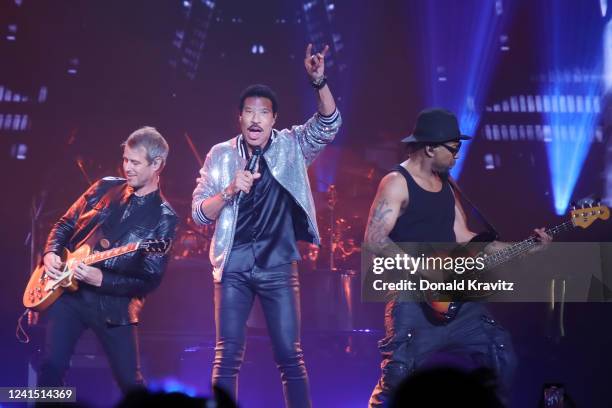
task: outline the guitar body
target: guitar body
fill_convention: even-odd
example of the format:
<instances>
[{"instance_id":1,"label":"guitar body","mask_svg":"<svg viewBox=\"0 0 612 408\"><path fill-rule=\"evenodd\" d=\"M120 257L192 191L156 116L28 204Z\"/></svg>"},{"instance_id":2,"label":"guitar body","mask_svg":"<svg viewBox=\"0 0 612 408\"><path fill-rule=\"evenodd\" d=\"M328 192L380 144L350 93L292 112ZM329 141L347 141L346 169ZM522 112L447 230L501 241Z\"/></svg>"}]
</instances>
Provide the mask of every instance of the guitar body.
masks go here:
<instances>
[{"instance_id":1,"label":"guitar body","mask_svg":"<svg viewBox=\"0 0 612 408\"><path fill-rule=\"evenodd\" d=\"M83 245L72 253L66 250L62 264L62 277L57 280L50 278L45 272L45 268L42 264L35 269L30 278L23 295L23 303L25 307L39 312L45 310L59 298L65 289L72 292L78 290L78 283L76 279L73 279L73 270L75 265L89 255L91 250L88 245Z\"/></svg>"},{"instance_id":2,"label":"guitar body","mask_svg":"<svg viewBox=\"0 0 612 408\"><path fill-rule=\"evenodd\" d=\"M464 293L460 294L446 293L434 293L428 292L424 294L426 307L424 311L429 319L435 323L442 324L452 321L458 313L462 304L461 299L466 297ZM494 235L488 232L484 232L473 237L468 243L457 246L447 254L435 254L438 256L461 257L476 257L484 251L484 247L495 239Z\"/></svg>"},{"instance_id":3,"label":"guitar body","mask_svg":"<svg viewBox=\"0 0 612 408\"><path fill-rule=\"evenodd\" d=\"M130 243L120 247L110 249L106 251L92 253L90 245L84 244L71 254L67 249L61 268L62 274L60 278L56 280L49 277L45 272L44 264L39 266L32 273L23 295L23 303L26 308L41 312L46 309L58 299L65 290L74 291L78 290L78 282L73 277L73 272L79 261L87 265L93 265L102 261L123 255L130 252L141 251L145 253L151 253L166 254L170 249L172 240L164 239L160 240L148 239L143 241Z\"/></svg>"}]
</instances>

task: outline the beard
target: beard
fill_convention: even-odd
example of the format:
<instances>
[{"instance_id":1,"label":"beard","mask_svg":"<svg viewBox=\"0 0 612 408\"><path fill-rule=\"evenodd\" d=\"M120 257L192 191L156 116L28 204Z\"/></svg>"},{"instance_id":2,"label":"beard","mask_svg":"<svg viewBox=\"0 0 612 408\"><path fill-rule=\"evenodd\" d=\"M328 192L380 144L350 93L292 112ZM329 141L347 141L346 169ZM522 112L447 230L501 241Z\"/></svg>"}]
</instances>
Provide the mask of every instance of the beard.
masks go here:
<instances>
[{"instance_id":1,"label":"beard","mask_svg":"<svg viewBox=\"0 0 612 408\"><path fill-rule=\"evenodd\" d=\"M448 180L448 179L450 176L450 168L445 169L447 170L441 171L437 171L438 176L444 181Z\"/></svg>"},{"instance_id":2,"label":"beard","mask_svg":"<svg viewBox=\"0 0 612 408\"><path fill-rule=\"evenodd\" d=\"M449 177L450 171L453 166L454 165L433 165L432 167L433 171L437 173L441 178L446 179Z\"/></svg>"}]
</instances>

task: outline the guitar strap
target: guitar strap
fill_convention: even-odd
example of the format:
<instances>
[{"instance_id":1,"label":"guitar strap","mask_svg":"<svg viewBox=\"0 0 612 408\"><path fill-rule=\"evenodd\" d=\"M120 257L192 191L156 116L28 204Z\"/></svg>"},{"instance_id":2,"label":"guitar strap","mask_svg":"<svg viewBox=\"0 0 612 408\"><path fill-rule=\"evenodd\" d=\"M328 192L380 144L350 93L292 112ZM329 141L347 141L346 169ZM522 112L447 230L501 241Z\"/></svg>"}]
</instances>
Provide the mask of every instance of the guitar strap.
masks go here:
<instances>
[{"instance_id":1,"label":"guitar strap","mask_svg":"<svg viewBox=\"0 0 612 408\"><path fill-rule=\"evenodd\" d=\"M468 204L471 208L473 213L479 221L483 223L488 232L494 237L494 241L498 239L500 235L493 225L489 222L481 212L467 197L458 186L452 177L449 176L447 179L452 188L460 198Z\"/></svg>"}]
</instances>

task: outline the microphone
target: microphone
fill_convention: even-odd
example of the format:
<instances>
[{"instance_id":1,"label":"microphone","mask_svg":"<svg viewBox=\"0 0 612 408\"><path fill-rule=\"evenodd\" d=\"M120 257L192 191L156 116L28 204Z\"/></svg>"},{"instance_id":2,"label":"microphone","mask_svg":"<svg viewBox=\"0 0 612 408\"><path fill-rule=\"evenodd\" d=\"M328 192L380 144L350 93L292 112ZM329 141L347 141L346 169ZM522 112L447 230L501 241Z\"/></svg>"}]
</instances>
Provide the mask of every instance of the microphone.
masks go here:
<instances>
[{"instance_id":1,"label":"microphone","mask_svg":"<svg viewBox=\"0 0 612 408\"><path fill-rule=\"evenodd\" d=\"M245 171L250 171L248 172L254 173L256 167L260 157L262 153L262 151L261 147L257 146L253 148L253 153L247 164L245 168ZM240 191L238 195L237 202L237 204L239 204L245 195L244 191Z\"/></svg>"}]
</instances>

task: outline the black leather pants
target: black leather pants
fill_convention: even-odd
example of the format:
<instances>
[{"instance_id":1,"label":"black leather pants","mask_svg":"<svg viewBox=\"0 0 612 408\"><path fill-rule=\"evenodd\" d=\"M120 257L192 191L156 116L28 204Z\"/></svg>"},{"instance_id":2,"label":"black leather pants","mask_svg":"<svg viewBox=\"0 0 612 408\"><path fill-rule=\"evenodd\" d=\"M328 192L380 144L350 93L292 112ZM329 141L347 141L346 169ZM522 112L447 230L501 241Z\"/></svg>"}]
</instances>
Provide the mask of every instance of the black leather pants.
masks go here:
<instances>
[{"instance_id":1,"label":"black leather pants","mask_svg":"<svg viewBox=\"0 0 612 408\"><path fill-rule=\"evenodd\" d=\"M307 370L304 363L300 340L300 320L299 285L297 265L293 263L265 270L255 267L249 271L241 272L224 271L222 281L215 284L215 304L216 338L215 356L212 375L212 384L223 389L236 399L238 374L242 363L245 349L246 324L255 296L259 296L270 336L275 360L280 371L286 407L311 407Z\"/></svg>"},{"instance_id":2,"label":"black leather pants","mask_svg":"<svg viewBox=\"0 0 612 408\"><path fill-rule=\"evenodd\" d=\"M39 374L38 387L58 387L64 385L64 375L67 370L78 339L87 328L91 328L100 342L107 356L116 381L124 394L132 388L144 385L144 381L140 371L137 331L136 325L111 326L107 324L103 316L90 305L79 299L79 294L66 293L55 302L48 311L44 355Z\"/></svg>"}]
</instances>

